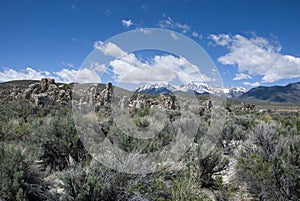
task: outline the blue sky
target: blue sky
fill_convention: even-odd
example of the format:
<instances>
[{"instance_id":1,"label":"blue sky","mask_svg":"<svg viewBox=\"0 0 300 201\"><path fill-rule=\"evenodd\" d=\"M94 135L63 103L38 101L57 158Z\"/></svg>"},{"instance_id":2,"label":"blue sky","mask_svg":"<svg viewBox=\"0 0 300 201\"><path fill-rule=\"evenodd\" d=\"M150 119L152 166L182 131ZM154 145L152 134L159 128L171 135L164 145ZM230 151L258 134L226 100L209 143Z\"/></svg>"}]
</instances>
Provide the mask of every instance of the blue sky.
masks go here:
<instances>
[{"instance_id":1,"label":"blue sky","mask_svg":"<svg viewBox=\"0 0 300 201\"><path fill-rule=\"evenodd\" d=\"M291 82L300 81L300 28L299 24L300 14L300 1L296 0L277 1L273 0L258 1L254 0L220 0L216 1L206 0L167 0L163 1L159 0L97 1L37 0L0 0L0 81L6 81L14 79L37 79L41 77L50 76L62 81L71 81L85 59L94 50L96 41L104 41L123 32L135 29L152 28L161 28L170 29L188 36L205 49L215 63L226 86L242 86L249 88L260 85L284 85Z\"/></svg>"}]
</instances>

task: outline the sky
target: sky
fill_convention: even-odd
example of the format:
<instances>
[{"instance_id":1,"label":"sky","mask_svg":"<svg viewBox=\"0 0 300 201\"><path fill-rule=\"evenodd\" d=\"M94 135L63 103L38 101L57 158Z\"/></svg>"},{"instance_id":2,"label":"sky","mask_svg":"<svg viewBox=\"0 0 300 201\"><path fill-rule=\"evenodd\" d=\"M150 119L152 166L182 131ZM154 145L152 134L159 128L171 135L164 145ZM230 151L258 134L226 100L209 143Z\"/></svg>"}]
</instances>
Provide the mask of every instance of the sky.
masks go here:
<instances>
[{"instance_id":1,"label":"sky","mask_svg":"<svg viewBox=\"0 0 300 201\"><path fill-rule=\"evenodd\" d=\"M86 59L95 49L102 50L99 46L109 39L122 33L134 30L144 30L148 28L168 29L190 38L203 48L212 59L222 79L225 86L242 86L248 89L258 86L285 85L292 82L300 82L300 0L294 0L203 0L107 0L0 0L0 82L19 79L39 79L43 77L52 77L61 82L73 82L79 73L85 74L81 67ZM152 60L146 64L153 68L163 61L165 66L188 69L195 64L173 55L162 55L151 52ZM145 59L141 55L127 53L136 64L145 63ZM110 51L116 50L120 53L125 52L113 43ZM123 59L122 66L132 67L133 63ZM154 72L158 76L162 72ZM113 64L117 63L117 58ZM122 69L117 72L122 73Z\"/></svg>"}]
</instances>

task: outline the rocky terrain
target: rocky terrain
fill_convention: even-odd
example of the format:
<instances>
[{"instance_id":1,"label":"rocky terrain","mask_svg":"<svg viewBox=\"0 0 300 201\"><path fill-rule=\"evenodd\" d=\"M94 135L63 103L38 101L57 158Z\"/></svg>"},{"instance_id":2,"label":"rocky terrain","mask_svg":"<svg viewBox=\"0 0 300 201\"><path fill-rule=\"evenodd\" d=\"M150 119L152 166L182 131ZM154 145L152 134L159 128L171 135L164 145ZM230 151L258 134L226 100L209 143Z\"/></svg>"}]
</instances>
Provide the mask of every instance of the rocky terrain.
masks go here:
<instances>
[{"instance_id":1,"label":"rocky terrain","mask_svg":"<svg viewBox=\"0 0 300 201\"><path fill-rule=\"evenodd\" d=\"M23 80L0 83L0 104L12 102L24 101L36 106L43 107L54 105L59 106L70 104L73 97L73 100L73 104L82 107L88 106L89 104L93 104L95 106L96 110L107 107L114 101L115 104L122 108L135 109L143 109L147 106L148 107L159 109L174 109L176 97L169 91L166 93L152 93L147 90L138 90L134 92L127 91L118 87L112 86L108 87L103 84L75 84L75 90L74 88L74 84L70 84L56 83L54 79L44 78L40 80ZM72 97L72 92L73 88L75 93ZM203 103L205 107L208 103ZM114 96L114 100L112 100L112 96ZM165 92L168 90L164 88ZM115 90L115 93L112 91ZM158 88L154 88L159 90Z\"/></svg>"},{"instance_id":2,"label":"rocky terrain","mask_svg":"<svg viewBox=\"0 0 300 201\"><path fill-rule=\"evenodd\" d=\"M43 78L39 81L31 80L13 81L0 84L0 103L3 104L8 102L17 101L27 101L33 104L38 106L55 105L67 105L70 100L71 100L72 96L72 89L71 85L67 84L60 84L56 83L54 79Z\"/></svg>"},{"instance_id":3,"label":"rocky terrain","mask_svg":"<svg viewBox=\"0 0 300 201\"><path fill-rule=\"evenodd\" d=\"M192 82L177 87L167 84L152 84L141 86L134 92L127 91L121 88L113 86L115 92L114 95L115 103L121 107L136 108L143 108L147 105L153 108L170 108L171 102L173 101L170 95L174 93L191 93L205 97L205 95L212 95L229 98L233 98L237 101L248 103L237 106L232 109L241 111L250 110L254 108L253 104L258 105L263 105L268 102L288 103L295 104L300 103L300 82L290 84L286 86L260 87L254 88L246 92L246 89L242 87L234 87L210 86L204 83ZM4 104L10 102L24 101L37 106L42 107L48 105L58 106L71 104L72 96L73 84L56 83L54 79L44 78L40 80L23 80L0 83L0 104ZM93 84L81 85L81 83L77 90L80 100L73 97L73 103L85 105L89 103L94 104L98 108L106 104L104 101L104 95L100 93L107 88L102 84ZM134 95L134 93L141 93L140 96ZM208 103L200 103L206 105ZM206 100L210 98L207 96Z\"/></svg>"}]
</instances>

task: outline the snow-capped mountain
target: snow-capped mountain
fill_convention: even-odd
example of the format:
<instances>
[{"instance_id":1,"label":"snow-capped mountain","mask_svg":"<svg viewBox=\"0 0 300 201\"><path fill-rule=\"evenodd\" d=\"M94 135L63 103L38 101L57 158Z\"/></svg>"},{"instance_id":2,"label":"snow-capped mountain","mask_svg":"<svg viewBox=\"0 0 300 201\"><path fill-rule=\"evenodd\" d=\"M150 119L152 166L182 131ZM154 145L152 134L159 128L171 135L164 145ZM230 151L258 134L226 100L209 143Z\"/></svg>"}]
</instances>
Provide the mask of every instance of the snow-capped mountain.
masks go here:
<instances>
[{"instance_id":1,"label":"snow-capped mountain","mask_svg":"<svg viewBox=\"0 0 300 201\"><path fill-rule=\"evenodd\" d=\"M136 91L139 92L155 94L168 94L172 92L172 91L176 91L176 88L173 86L167 83L157 83L155 84L147 84L138 88Z\"/></svg>"},{"instance_id":2,"label":"snow-capped mountain","mask_svg":"<svg viewBox=\"0 0 300 201\"><path fill-rule=\"evenodd\" d=\"M208 85L207 83L195 82L190 82L182 85L178 87L170 85L165 83L161 84L148 84L138 88L136 91L139 92L149 93L156 94L166 94L172 92L178 91L189 92L195 92L199 94L212 94L224 97L231 98L237 97L241 95L247 91L245 88L241 87L232 87L218 86Z\"/></svg>"}]
</instances>

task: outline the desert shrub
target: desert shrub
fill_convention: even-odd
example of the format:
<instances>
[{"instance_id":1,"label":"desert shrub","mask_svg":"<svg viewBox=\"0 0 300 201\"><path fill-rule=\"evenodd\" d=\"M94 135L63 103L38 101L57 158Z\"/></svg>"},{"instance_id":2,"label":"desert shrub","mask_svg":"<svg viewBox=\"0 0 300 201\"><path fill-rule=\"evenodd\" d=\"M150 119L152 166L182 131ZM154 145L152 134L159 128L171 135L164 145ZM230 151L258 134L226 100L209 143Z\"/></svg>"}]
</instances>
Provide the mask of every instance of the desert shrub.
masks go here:
<instances>
[{"instance_id":1,"label":"desert shrub","mask_svg":"<svg viewBox=\"0 0 300 201\"><path fill-rule=\"evenodd\" d=\"M166 146L170 144L176 135L176 129L169 122L164 125L160 126L162 125L157 126L162 129L161 130L154 127L158 125L151 125L150 131L153 131L154 135L153 137L144 139L142 137L138 138L131 136L136 132L142 133L144 131L135 131L144 128L148 123L147 119L140 118L134 117L133 121L135 125L132 126L128 125L128 130L124 131L120 129L114 124L107 128L110 132L110 136L107 138L111 138L118 147L123 150L127 152L141 153L145 153L154 152L162 149ZM153 126L155 131L151 130Z\"/></svg>"},{"instance_id":2,"label":"desert shrub","mask_svg":"<svg viewBox=\"0 0 300 201\"><path fill-rule=\"evenodd\" d=\"M193 177L189 176L184 176L186 177L178 177L173 180L171 188L168 190L170 193L170 200L175 201L180 201L184 200L189 201L207 201L211 200L207 195L202 192L201 191L201 187L198 181Z\"/></svg>"},{"instance_id":3,"label":"desert shrub","mask_svg":"<svg viewBox=\"0 0 300 201\"><path fill-rule=\"evenodd\" d=\"M284 136L293 136L300 135L300 118L299 114L295 113L297 114L290 114L288 117L284 116L280 115L282 116L277 117L277 119L280 129L279 128L279 133Z\"/></svg>"},{"instance_id":4,"label":"desert shrub","mask_svg":"<svg viewBox=\"0 0 300 201\"><path fill-rule=\"evenodd\" d=\"M8 201L12 201L19 200L17 201L26 200L46 200L47 198L48 183L44 181L43 176L44 176L39 166L35 165L33 160L25 157L25 153L23 153L19 148L15 147L4 146L1 147L2 151L0 158L0 197Z\"/></svg>"},{"instance_id":5,"label":"desert shrub","mask_svg":"<svg viewBox=\"0 0 300 201\"><path fill-rule=\"evenodd\" d=\"M189 174L186 174L180 171L175 173L176 172L166 172L166 169L162 169L161 171L154 173L146 175L142 175L132 180L129 190L134 192L138 192L143 198L147 200L164 201L182 201L180 200L195 201L210 200L206 194L201 191L201 184L197 181L195 177Z\"/></svg>"},{"instance_id":6,"label":"desert shrub","mask_svg":"<svg viewBox=\"0 0 300 201\"><path fill-rule=\"evenodd\" d=\"M145 118L136 118L132 120L134 121L132 122L134 122L136 126L144 128L144 127L148 127L150 124L150 122Z\"/></svg>"},{"instance_id":7,"label":"desert shrub","mask_svg":"<svg viewBox=\"0 0 300 201\"><path fill-rule=\"evenodd\" d=\"M116 143L119 148L127 152L138 153L146 153L158 151L162 149L172 141L172 136L175 134L170 133L171 128L164 128L158 135L153 138L147 139L140 139L129 136L123 132L119 131L117 136Z\"/></svg>"},{"instance_id":8,"label":"desert shrub","mask_svg":"<svg viewBox=\"0 0 300 201\"><path fill-rule=\"evenodd\" d=\"M299 136L281 137L278 132L278 127L274 124L260 123L253 131L251 138L252 141L245 145L245 149L241 151L240 157L238 158L237 171L240 181L245 181L249 185L251 193L260 200L299 200L300 196L299 188L300 184L299 152L300 148L300 140Z\"/></svg>"},{"instance_id":9,"label":"desert shrub","mask_svg":"<svg viewBox=\"0 0 300 201\"><path fill-rule=\"evenodd\" d=\"M216 184L216 180L215 180L214 176L225 170L229 163L229 162L228 158L222 156L222 152L220 150L216 149L206 156L207 157L201 158L202 157L196 158L192 163L192 167L195 168L191 170L195 175L197 181L200 182L202 187L214 188Z\"/></svg>"},{"instance_id":10,"label":"desert shrub","mask_svg":"<svg viewBox=\"0 0 300 201\"><path fill-rule=\"evenodd\" d=\"M123 200L126 196L126 185L129 180L126 174L116 172L112 170L106 168L99 164L92 164L94 165L83 167L84 166L79 166L75 168L72 168L63 172L60 177L61 182L60 186L63 190L63 194L55 195L62 200L71 201L94 201L98 200L105 201L110 201Z\"/></svg>"},{"instance_id":11,"label":"desert shrub","mask_svg":"<svg viewBox=\"0 0 300 201\"><path fill-rule=\"evenodd\" d=\"M57 170L61 170L67 167L69 163L70 158L76 162L80 162L85 160L89 158L88 154L85 150L83 145L76 131L74 123L72 119L72 112L68 109L64 108L64 109L56 111L56 115L50 118L49 123L40 126L36 128L35 132L36 132L37 143L41 145L42 150L41 159L43 160L45 167L48 166L52 169Z\"/></svg>"},{"instance_id":12,"label":"desert shrub","mask_svg":"<svg viewBox=\"0 0 300 201\"><path fill-rule=\"evenodd\" d=\"M216 179L215 186L215 190L213 191L215 198L216 201L229 201L234 199L233 198L233 197L237 198L233 200L235 200L239 200L243 201L246 200L245 197L244 192L241 192L243 195L239 197L236 197L238 192L241 190L240 187L240 182L237 180L233 180L229 183L224 184L222 176L216 176L215 181Z\"/></svg>"},{"instance_id":13,"label":"desert shrub","mask_svg":"<svg viewBox=\"0 0 300 201\"><path fill-rule=\"evenodd\" d=\"M229 163L229 159L223 155L221 148L215 147L211 150L210 148L206 149L205 145L197 144L194 146L187 153L182 156L182 160L186 163L187 170L186 174L191 174L196 180L200 185L202 187L213 189L216 187L216 176L226 169ZM206 151L210 151L207 155Z\"/></svg>"},{"instance_id":14,"label":"desert shrub","mask_svg":"<svg viewBox=\"0 0 300 201\"><path fill-rule=\"evenodd\" d=\"M30 135L31 131L31 123L27 121L26 121L22 118L17 118L9 121L6 125L6 130L5 132L7 133L6 140L9 141L14 140L19 141L17 140L22 140Z\"/></svg>"},{"instance_id":15,"label":"desert shrub","mask_svg":"<svg viewBox=\"0 0 300 201\"><path fill-rule=\"evenodd\" d=\"M272 116L269 114L264 114L261 116L261 120L265 122L266 123L272 120Z\"/></svg>"},{"instance_id":16,"label":"desert shrub","mask_svg":"<svg viewBox=\"0 0 300 201\"><path fill-rule=\"evenodd\" d=\"M138 192L141 196L142 197L150 200L154 200L165 201L170 200L170 192L168 192L168 189L167 184L171 185L169 181L169 183L167 183L166 178L166 172L162 171L146 175L141 175L137 177L132 181L130 186L129 187L129 191L134 192Z\"/></svg>"},{"instance_id":17,"label":"desert shrub","mask_svg":"<svg viewBox=\"0 0 300 201\"><path fill-rule=\"evenodd\" d=\"M49 113L49 109L45 108L41 108L31 105L26 102L17 103L13 102L5 105L0 105L0 132L4 133L4 141L24 141L31 140L32 135L32 127L35 121L40 118L41 122L45 116Z\"/></svg>"},{"instance_id":18,"label":"desert shrub","mask_svg":"<svg viewBox=\"0 0 300 201\"><path fill-rule=\"evenodd\" d=\"M226 120L223 127L220 138L219 139L219 146L223 147L225 152L227 153L231 153L241 142L247 139L249 133L253 127L255 123L254 124L254 119L252 116L246 115L248 116L229 116Z\"/></svg>"}]
</instances>

